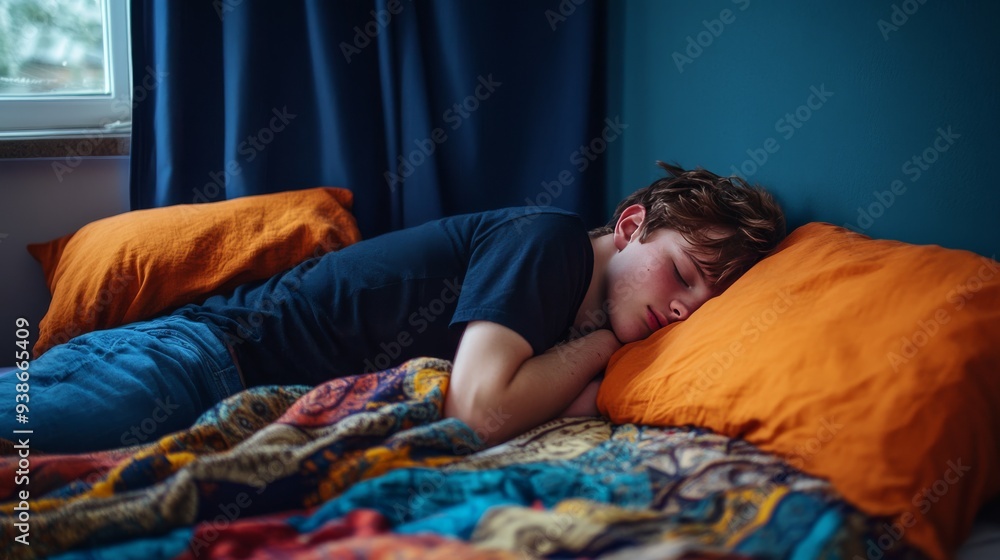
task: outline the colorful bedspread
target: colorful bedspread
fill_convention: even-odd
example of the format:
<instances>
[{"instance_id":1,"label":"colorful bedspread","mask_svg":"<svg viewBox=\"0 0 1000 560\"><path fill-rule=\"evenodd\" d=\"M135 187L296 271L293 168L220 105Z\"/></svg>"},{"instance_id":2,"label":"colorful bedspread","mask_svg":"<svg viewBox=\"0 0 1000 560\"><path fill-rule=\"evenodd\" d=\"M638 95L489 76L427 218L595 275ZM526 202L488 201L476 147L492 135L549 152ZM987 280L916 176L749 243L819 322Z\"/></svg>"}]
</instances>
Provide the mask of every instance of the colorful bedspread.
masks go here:
<instances>
[{"instance_id":1,"label":"colorful bedspread","mask_svg":"<svg viewBox=\"0 0 1000 560\"><path fill-rule=\"evenodd\" d=\"M386 372L334 380L318 387L257 387L234 396L204 415L194 427L147 445L91 454L54 456L30 454L30 507L19 509L14 482L19 459L8 441L0 451L0 524L3 558L429 558L733 558L920 558L916 551L897 545L883 552L883 524L854 510L826 482L803 475L778 459L747 444L695 429L613 425L598 418L559 419L503 445L482 451L479 437L460 421L440 418L451 365L441 360L418 359Z\"/></svg>"}]
</instances>

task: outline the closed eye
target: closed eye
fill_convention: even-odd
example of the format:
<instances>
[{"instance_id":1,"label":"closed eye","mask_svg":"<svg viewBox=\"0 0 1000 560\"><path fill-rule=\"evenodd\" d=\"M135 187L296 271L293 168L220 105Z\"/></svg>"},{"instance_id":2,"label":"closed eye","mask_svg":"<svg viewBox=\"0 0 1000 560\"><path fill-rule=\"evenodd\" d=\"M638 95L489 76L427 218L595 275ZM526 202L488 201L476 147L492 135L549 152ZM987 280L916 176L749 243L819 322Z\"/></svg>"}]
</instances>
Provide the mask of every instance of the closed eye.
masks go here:
<instances>
[{"instance_id":1,"label":"closed eye","mask_svg":"<svg viewBox=\"0 0 1000 560\"><path fill-rule=\"evenodd\" d=\"M675 274L677 278L680 282L684 284L685 287L689 288L691 287L688 283L683 277L680 273L679 270L675 264L674 266L675 270Z\"/></svg>"}]
</instances>

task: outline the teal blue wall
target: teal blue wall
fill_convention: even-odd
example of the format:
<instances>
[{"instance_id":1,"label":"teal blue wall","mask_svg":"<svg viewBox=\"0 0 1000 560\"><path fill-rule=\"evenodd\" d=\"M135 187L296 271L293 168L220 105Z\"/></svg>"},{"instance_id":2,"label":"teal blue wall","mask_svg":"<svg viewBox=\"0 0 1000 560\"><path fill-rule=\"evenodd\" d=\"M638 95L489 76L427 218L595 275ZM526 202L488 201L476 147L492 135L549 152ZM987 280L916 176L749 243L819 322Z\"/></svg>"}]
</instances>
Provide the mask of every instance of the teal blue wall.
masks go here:
<instances>
[{"instance_id":1,"label":"teal blue wall","mask_svg":"<svg viewBox=\"0 0 1000 560\"><path fill-rule=\"evenodd\" d=\"M611 148L609 167L610 198L619 198L660 176L654 160L676 161L687 167L702 166L721 174L738 174L771 189L785 208L791 229L811 220L846 225L871 236L971 250L984 255L1000 255L1000 191L995 163L1000 157L1000 109L997 96L1000 11L998 2L949 2L944 0L822 1L709 0L698 2L651 0L610 1L609 110L630 127ZM822 89L832 94L821 100L813 91ZM798 112L796 129L785 117ZM940 131L950 132L950 139L938 139Z\"/></svg>"}]
</instances>

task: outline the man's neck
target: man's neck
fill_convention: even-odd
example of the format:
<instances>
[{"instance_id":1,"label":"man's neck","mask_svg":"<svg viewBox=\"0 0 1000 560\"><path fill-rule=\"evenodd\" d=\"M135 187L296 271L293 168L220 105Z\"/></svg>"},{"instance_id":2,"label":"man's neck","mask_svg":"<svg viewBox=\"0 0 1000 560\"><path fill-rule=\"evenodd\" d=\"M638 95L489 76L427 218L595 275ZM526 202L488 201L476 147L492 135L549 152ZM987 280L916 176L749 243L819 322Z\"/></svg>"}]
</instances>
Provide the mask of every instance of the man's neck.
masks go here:
<instances>
[{"instance_id":1,"label":"man's neck","mask_svg":"<svg viewBox=\"0 0 1000 560\"><path fill-rule=\"evenodd\" d=\"M594 266L590 283L584 299L576 315L573 327L576 334L581 335L599 328L609 328L606 304L607 299L606 269L611 257L616 251L611 233L597 238L591 238L594 255Z\"/></svg>"}]
</instances>

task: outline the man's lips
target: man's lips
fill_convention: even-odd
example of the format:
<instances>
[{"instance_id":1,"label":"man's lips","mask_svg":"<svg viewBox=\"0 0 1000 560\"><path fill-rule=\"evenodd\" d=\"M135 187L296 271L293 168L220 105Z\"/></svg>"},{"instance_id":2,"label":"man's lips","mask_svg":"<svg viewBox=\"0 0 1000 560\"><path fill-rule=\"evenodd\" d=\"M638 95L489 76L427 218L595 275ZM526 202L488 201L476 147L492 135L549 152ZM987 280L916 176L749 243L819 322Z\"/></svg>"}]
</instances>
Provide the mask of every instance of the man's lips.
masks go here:
<instances>
[{"instance_id":1,"label":"man's lips","mask_svg":"<svg viewBox=\"0 0 1000 560\"><path fill-rule=\"evenodd\" d=\"M662 328L666 323L662 322L656 314L651 308L647 306L647 314L646 318L647 322L647 326L654 332L660 328Z\"/></svg>"}]
</instances>

